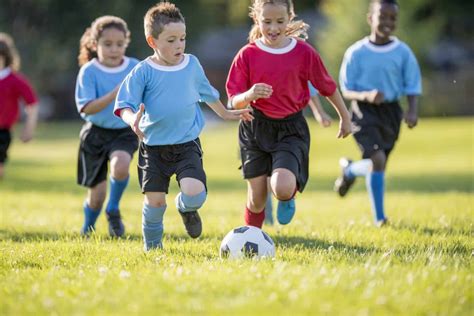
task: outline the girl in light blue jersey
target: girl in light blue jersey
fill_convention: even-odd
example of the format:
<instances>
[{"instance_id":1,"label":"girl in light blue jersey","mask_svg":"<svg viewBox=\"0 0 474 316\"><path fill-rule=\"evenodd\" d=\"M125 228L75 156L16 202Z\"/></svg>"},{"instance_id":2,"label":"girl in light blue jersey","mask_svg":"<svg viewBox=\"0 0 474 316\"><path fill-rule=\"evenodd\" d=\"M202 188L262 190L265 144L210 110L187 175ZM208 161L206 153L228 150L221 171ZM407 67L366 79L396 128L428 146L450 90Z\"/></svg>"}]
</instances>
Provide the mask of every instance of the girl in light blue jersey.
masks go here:
<instances>
[{"instance_id":1,"label":"girl in light blue jersey","mask_svg":"<svg viewBox=\"0 0 474 316\"><path fill-rule=\"evenodd\" d=\"M198 101L206 102L222 119L253 119L248 110L227 111L219 100L219 94L210 84L196 56L184 53L186 37L186 28L183 16L174 4L167 2L161 2L148 10L144 19L146 41L153 50L154 54L138 64L124 81L118 93L115 106L115 114L128 123L142 141L140 145L138 166L139 180L144 197L142 212L142 226L145 251L162 247L163 225L163 216L167 207L166 200L171 176L175 175L181 191L176 197L175 202L188 234L193 238L200 237L202 230L202 223L198 211L205 201L207 196L206 179L202 159L203 154L199 136L204 124L204 119Z\"/></svg>"},{"instance_id":2,"label":"girl in light blue jersey","mask_svg":"<svg viewBox=\"0 0 474 316\"><path fill-rule=\"evenodd\" d=\"M407 44L392 36L397 22L399 6L396 0L372 0L369 8L368 21L372 31L369 36L355 43L346 51L340 72L340 84L344 97L352 101L352 110L353 134L362 152L362 160L354 162L346 158L341 158L342 175L335 182L335 189L341 197L346 195L349 189L353 184L357 176L364 176L366 180L366 185L369 195L376 225L381 226L387 223L384 207L384 185L386 162L398 138L401 122L403 118L410 129L417 125L417 98L421 93L421 78L420 71L416 58ZM407 96L408 104L408 109L404 114L399 104L399 99L403 96Z\"/></svg>"},{"instance_id":3,"label":"girl in light blue jersey","mask_svg":"<svg viewBox=\"0 0 474 316\"><path fill-rule=\"evenodd\" d=\"M80 41L80 53L78 59L81 68L77 77L75 97L78 112L86 122L83 127L80 134L80 145L78 161L78 184L88 187L88 194L83 206L85 218L81 233L86 235L95 229L95 222L101 211L107 192L107 181L108 164L110 164L110 175L109 179L110 193L106 209L106 213L109 225L109 232L111 236L123 236L125 230L121 217L119 203L129 180L129 167L132 157L138 146L138 141L136 136L129 126L113 114L114 101L120 84L125 77L139 61L124 55L130 39L130 33L124 20L113 16L102 16L95 20L85 32Z\"/></svg>"}]
</instances>

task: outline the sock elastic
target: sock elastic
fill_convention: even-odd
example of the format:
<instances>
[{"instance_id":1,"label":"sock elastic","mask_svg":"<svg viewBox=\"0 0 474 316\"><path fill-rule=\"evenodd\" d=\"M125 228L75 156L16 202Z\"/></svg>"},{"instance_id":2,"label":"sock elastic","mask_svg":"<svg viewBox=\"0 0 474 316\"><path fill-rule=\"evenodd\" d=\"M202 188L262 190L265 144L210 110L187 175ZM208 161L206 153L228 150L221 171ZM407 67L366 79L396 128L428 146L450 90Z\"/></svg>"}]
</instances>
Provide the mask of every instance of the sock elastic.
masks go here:
<instances>
[{"instance_id":1,"label":"sock elastic","mask_svg":"<svg viewBox=\"0 0 474 316\"><path fill-rule=\"evenodd\" d=\"M344 171L345 175L351 178L353 178L359 176L366 176L372 169L372 160L370 159L361 159L363 160L356 161L351 163Z\"/></svg>"},{"instance_id":2,"label":"sock elastic","mask_svg":"<svg viewBox=\"0 0 474 316\"><path fill-rule=\"evenodd\" d=\"M255 213L251 212L246 206L245 211L244 217L245 223L246 225L262 228L263 222L265 218L265 213L263 209L262 212L258 213Z\"/></svg>"},{"instance_id":3,"label":"sock elastic","mask_svg":"<svg viewBox=\"0 0 474 316\"><path fill-rule=\"evenodd\" d=\"M109 178L110 188L110 193L108 202L106 208L106 212L109 213L113 213L119 211L119 204L124 191L127 186L129 181L129 177L123 180L119 180L115 179L112 177Z\"/></svg>"},{"instance_id":4,"label":"sock elastic","mask_svg":"<svg viewBox=\"0 0 474 316\"><path fill-rule=\"evenodd\" d=\"M95 224L98 217L101 211L101 209L95 210L89 207L86 201L85 201L83 205L84 217L84 224L81 231L84 234L89 232L95 229Z\"/></svg>"},{"instance_id":5,"label":"sock elastic","mask_svg":"<svg viewBox=\"0 0 474 316\"><path fill-rule=\"evenodd\" d=\"M143 205L142 218L142 230L143 234L144 244L145 251L156 248L162 248L162 239L164 227L163 224L163 216L166 209L166 205L159 207L153 207L144 203Z\"/></svg>"},{"instance_id":6,"label":"sock elastic","mask_svg":"<svg viewBox=\"0 0 474 316\"><path fill-rule=\"evenodd\" d=\"M192 196L184 194L185 193L180 192L177 196L175 200L177 209L181 212L183 213L187 212L196 211L203 205L205 201L207 196L207 192L206 191L202 191L201 193Z\"/></svg>"},{"instance_id":7,"label":"sock elastic","mask_svg":"<svg viewBox=\"0 0 474 316\"><path fill-rule=\"evenodd\" d=\"M374 216L375 221L385 220L384 207L384 172L372 172L367 175L366 180L366 185Z\"/></svg>"}]
</instances>

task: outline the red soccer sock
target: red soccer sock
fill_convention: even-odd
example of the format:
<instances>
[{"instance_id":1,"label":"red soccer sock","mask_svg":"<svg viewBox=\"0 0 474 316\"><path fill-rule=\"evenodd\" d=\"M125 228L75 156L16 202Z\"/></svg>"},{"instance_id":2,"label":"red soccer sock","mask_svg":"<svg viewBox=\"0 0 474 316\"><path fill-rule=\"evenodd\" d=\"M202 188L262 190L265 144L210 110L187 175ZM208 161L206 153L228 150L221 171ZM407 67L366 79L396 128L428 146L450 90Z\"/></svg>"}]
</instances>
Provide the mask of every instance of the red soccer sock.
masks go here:
<instances>
[{"instance_id":1,"label":"red soccer sock","mask_svg":"<svg viewBox=\"0 0 474 316\"><path fill-rule=\"evenodd\" d=\"M265 218L265 213L263 209L261 213L255 213L251 212L246 206L244 216L245 224L249 226L253 226L255 227L262 228L263 223Z\"/></svg>"}]
</instances>

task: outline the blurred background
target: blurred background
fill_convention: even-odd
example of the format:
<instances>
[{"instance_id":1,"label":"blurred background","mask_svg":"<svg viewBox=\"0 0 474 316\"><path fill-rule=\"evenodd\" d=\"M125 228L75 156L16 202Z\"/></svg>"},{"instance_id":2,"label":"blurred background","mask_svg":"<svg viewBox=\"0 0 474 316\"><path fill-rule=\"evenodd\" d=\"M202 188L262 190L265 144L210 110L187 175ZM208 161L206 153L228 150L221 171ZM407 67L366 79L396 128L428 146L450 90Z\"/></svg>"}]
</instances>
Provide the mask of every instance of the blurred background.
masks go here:
<instances>
[{"instance_id":1,"label":"blurred background","mask_svg":"<svg viewBox=\"0 0 474 316\"><path fill-rule=\"evenodd\" d=\"M40 118L47 120L62 120L79 119L74 102L74 85L79 68L77 62L79 40L85 29L97 17L103 15L116 15L126 19L133 37L126 55L142 59L153 53L144 40L143 29L143 17L147 9L158 1L146 0L104 0L100 1L80 0L0 0L0 32L7 32L13 36L22 59L21 71L30 78L40 97ZM422 69L424 94L421 101L420 115L427 116L473 115L474 77L474 0L401 0L398 30L394 33L414 50ZM228 69L235 54L246 42L251 23L248 13L249 0L174 0L187 20L187 52L198 56L212 84L220 90L223 102L227 102L224 87ZM338 70L345 50L353 43L369 33L366 17L369 0L294 0L297 16L311 26L309 42L318 49L333 78L338 78Z\"/></svg>"}]
</instances>

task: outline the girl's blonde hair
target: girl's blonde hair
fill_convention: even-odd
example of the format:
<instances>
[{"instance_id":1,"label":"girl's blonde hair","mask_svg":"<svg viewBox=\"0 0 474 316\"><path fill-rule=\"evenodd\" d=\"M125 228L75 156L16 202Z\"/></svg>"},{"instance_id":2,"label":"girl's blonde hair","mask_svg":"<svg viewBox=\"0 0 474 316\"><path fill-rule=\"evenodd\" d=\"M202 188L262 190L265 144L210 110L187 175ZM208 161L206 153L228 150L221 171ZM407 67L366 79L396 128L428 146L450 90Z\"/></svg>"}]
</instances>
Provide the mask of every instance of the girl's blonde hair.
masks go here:
<instances>
[{"instance_id":1,"label":"girl's blonde hair","mask_svg":"<svg viewBox=\"0 0 474 316\"><path fill-rule=\"evenodd\" d=\"M267 4L282 5L286 7L289 18L289 22L286 29L285 35L305 39L309 38L307 32L310 26L301 20L292 21L296 17L292 0L253 0L252 6L250 7L250 11L249 16L254 20L254 24L249 34L248 40L251 43L263 36L257 23L257 19L263 8L263 6Z\"/></svg>"},{"instance_id":2,"label":"girl's blonde hair","mask_svg":"<svg viewBox=\"0 0 474 316\"><path fill-rule=\"evenodd\" d=\"M127 23L122 19L118 17L114 16L103 16L98 18L92 22L91 26L86 29L80 40L80 45L78 59L79 66L81 66L97 56L97 52L95 47L104 30L110 28L115 28L118 30L123 32L126 38L126 45L128 45L130 41L130 32L128 28Z\"/></svg>"},{"instance_id":3,"label":"girl's blonde hair","mask_svg":"<svg viewBox=\"0 0 474 316\"><path fill-rule=\"evenodd\" d=\"M13 40L11 36L6 33L0 33L0 55L5 58L5 66L10 68L14 71L19 71L21 62L20 57L16 48Z\"/></svg>"}]
</instances>

